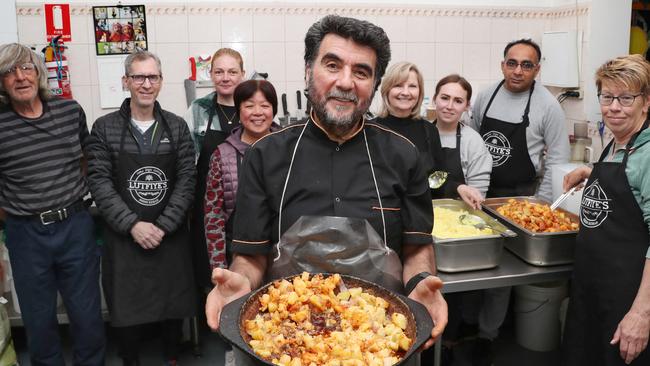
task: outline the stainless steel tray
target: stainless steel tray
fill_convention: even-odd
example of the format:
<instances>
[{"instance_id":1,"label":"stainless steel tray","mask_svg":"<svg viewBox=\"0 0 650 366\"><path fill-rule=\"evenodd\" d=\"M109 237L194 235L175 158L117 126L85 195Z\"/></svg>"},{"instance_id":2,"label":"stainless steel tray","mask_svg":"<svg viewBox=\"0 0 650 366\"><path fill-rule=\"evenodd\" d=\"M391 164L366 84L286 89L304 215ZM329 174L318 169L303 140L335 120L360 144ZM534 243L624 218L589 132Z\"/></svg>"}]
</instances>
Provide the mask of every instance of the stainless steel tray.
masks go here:
<instances>
[{"instance_id":1,"label":"stainless steel tray","mask_svg":"<svg viewBox=\"0 0 650 366\"><path fill-rule=\"evenodd\" d=\"M509 238L505 240L505 247L526 262L533 265L540 266L547 266L573 263L574 256L575 242L577 231L567 231L552 233L536 233L522 227L513 221L497 212L498 208L506 203L510 199L514 199L519 201L526 200L531 203L546 204L550 203L534 197L513 197L491 198L485 200L482 207L489 213L504 223L519 235L514 238ZM574 222L579 223L579 216L558 207L557 211L563 212L566 215Z\"/></svg>"},{"instance_id":2,"label":"stainless steel tray","mask_svg":"<svg viewBox=\"0 0 650 366\"><path fill-rule=\"evenodd\" d=\"M444 272L457 272L477 270L493 268L499 265L503 249L504 239L501 235L497 234L464 238L440 239L434 236L436 264L438 270ZM491 226L502 230L508 230L505 226L481 210L477 210L473 209L460 200L448 199L438 199L432 201L434 207L441 207L458 211L463 210L467 211L471 214L476 215L484 219Z\"/></svg>"}]
</instances>

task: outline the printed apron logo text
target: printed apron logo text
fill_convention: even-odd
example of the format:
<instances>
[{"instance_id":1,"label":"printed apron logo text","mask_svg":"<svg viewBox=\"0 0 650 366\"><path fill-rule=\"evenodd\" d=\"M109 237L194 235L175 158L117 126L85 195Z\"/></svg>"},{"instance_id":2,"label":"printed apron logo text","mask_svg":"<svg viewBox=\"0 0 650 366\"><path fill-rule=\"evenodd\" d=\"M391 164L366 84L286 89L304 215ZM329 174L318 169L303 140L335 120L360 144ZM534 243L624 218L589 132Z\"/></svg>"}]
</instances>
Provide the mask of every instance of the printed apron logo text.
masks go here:
<instances>
[{"instance_id":1,"label":"printed apron logo text","mask_svg":"<svg viewBox=\"0 0 650 366\"><path fill-rule=\"evenodd\" d=\"M606 219L609 213L612 212L611 201L600 186L598 180L596 180L585 189L581 202L580 217L581 223L588 228L595 228L601 225Z\"/></svg>"},{"instance_id":2,"label":"printed apron logo text","mask_svg":"<svg viewBox=\"0 0 650 366\"><path fill-rule=\"evenodd\" d=\"M488 151L489 151L492 156L493 160L493 167L497 167L502 165L511 157L511 153L512 149L509 141L501 132L495 131L490 131L482 136Z\"/></svg>"},{"instance_id":3,"label":"printed apron logo text","mask_svg":"<svg viewBox=\"0 0 650 366\"><path fill-rule=\"evenodd\" d=\"M160 169L154 166L146 166L136 170L131 176L127 183L128 183L128 190L135 201L144 206L154 206L160 203L164 198L168 188L168 180L164 172Z\"/></svg>"}]
</instances>

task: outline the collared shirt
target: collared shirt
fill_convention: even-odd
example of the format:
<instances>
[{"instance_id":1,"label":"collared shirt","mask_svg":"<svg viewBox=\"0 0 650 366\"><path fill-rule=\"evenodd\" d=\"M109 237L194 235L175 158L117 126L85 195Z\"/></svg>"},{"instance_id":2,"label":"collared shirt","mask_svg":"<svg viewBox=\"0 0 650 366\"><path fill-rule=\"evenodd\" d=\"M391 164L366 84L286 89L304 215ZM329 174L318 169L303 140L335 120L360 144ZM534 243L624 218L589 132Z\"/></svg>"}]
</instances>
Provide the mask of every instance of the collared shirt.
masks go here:
<instances>
[{"instance_id":1,"label":"collared shirt","mask_svg":"<svg viewBox=\"0 0 650 366\"><path fill-rule=\"evenodd\" d=\"M384 235L379 202L372 174L364 136L365 132L385 216L388 246L400 253L402 244L428 245L432 243L431 233L433 220L431 199L423 166L418 157L418 150L408 139L381 126L370 123L363 123L355 135L342 144L332 141L321 128L309 120L297 150L286 190L282 212L282 234L302 215L354 217L367 219L379 235ZM257 141L246 154L241 168L233 235L233 251L248 254L266 254L278 240L278 210L293 151L305 124L298 124L268 135Z\"/></svg>"}]
</instances>

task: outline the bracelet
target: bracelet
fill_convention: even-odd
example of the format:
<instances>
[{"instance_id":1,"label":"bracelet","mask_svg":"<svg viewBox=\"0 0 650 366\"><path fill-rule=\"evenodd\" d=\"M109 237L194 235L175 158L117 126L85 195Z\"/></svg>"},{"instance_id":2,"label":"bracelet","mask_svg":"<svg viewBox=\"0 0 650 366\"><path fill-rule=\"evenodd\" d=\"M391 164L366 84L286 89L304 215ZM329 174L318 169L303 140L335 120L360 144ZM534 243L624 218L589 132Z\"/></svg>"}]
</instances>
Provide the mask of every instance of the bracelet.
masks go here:
<instances>
[{"instance_id":1,"label":"bracelet","mask_svg":"<svg viewBox=\"0 0 650 366\"><path fill-rule=\"evenodd\" d=\"M409 280L406 284L405 287L405 292L407 296L410 294L421 281L430 276L434 276L429 272L425 271L417 274L410 279Z\"/></svg>"}]
</instances>

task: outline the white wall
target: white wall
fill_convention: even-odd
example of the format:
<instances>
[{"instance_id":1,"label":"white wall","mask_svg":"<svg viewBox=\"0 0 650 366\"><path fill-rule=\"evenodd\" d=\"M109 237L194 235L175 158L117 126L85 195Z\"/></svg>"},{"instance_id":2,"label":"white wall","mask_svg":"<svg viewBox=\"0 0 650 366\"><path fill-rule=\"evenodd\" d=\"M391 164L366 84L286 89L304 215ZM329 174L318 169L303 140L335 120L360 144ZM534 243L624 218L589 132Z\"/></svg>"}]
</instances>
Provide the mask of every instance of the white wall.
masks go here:
<instances>
[{"instance_id":1,"label":"white wall","mask_svg":"<svg viewBox=\"0 0 650 366\"><path fill-rule=\"evenodd\" d=\"M617 6L612 6L610 0L592 0L592 10L591 21L595 26L591 30L589 41L592 46L590 49L590 55L585 72L591 77L592 82L588 83L585 92L585 97L587 101L585 105L586 119L592 122L596 122L602 119L599 106L597 102L597 92L593 80L593 76L596 70L606 61L615 57L629 53L629 39L630 35L631 7L632 0L617 0Z\"/></svg>"},{"instance_id":2,"label":"white wall","mask_svg":"<svg viewBox=\"0 0 650 366\"><path fill-rule=\"evenodd\" d=\"M16 4L14 0L3 0L0 4L0 44L10 43L18 41L18 32L16 14Z\"/></svg>"},{"instance_id":3,"label":"white wall","mask_svg":"<svg viewBox=\"0 0 650 366\"><path fill-rule=\"evenodd\" d=\"M365 4L412 5L439 5L462 6L474 6L487 7L491 6L524 7L552 7L569 5L574 4L577 0L410 0L402 2L398 0L355 0L354 3ZM333 4L340 3L349 4L350 0L290 0L286 1L264 0L249 0L248 2L272 4ZM206 3L206 0L187 0L183 1L175 0L132 0L130 1L122 1L123 5L132 4L154 4L177 3L181 2L186 3ZM117 2L98 0L68 0L64 3L77 4L93 3L96 5L110 5ZM19 5L26 4L37 4L52 3L52 0L15 0ZM237 3L241 0L221 0L219 1L212 1L213 4L222 3ZM579 4L589 2L588 0L578 0Z\"/></svg>"},{"instance_id":4,"label":"white wall","mask_svg":"<svg viewBox=\"0 0 650 366\"><path fill-rule=\"evenodd\" d=\"M267 71L278 92L294 96L296 90L304 88L303 38L306 30L314 21L328 13L334 13L366 19L383 27L391 38L392 61L410 60L419 66L425 76L425 95L432 95L435 84L439 78L453 72L462 74L469 80L477 91L502 77L499 67L504 45L513 39L530 37L539 42L545 30L562 30L569 27L584 29L588 23L589 5L582 5L576 13L574 5L562 8L471 6L406 5L396 6L383 6L355 3L329 5L285 3L270 3L261 7L259 3L187 2L166 5L157 3L147 6L149 49L161 57L165 81L160 97L163 107L181 115L186 108L183 80L189 76L188 56L215 52L218 48L226 46L235 48L243 54L246 71ZM83 105L90 122L113 110L100 108L98 79L94 41L93 22L89 7L97 2L85 2L71 6L72 40L66 53L69 60L73 95ZM42 4L26 3L18 6L19 39L21 43L42 45L45 39ZM289 110L295 110L295 98L289 98Z\"/></svg>"}]
</instances>

